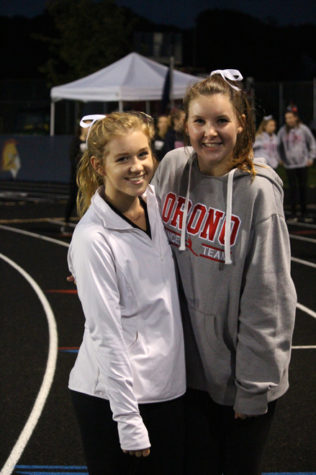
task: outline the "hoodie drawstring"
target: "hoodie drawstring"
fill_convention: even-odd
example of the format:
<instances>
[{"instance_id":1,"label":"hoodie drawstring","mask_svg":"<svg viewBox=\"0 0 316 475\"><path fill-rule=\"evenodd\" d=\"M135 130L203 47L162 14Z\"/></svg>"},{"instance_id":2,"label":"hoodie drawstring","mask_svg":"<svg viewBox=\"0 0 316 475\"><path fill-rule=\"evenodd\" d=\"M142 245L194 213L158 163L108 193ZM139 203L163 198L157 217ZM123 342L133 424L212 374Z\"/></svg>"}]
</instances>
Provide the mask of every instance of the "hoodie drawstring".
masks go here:
<instances>
[{"instance_id":1,"label":"hoodie drawstring","mask_svg":"<svg viewBox=\"0 0 316 475\"><path fill-rule=\"evenodd\" d=\"M230 251L231 229L232 204L233 179L236 168L234 168L228 173L227 186L226 208L226 212L225 235L224 239L225 253L225 264L232 264L231 256Z\"/></svg>"},{"instance_id":2,"label":"hoodie drawstring","mask_svg":"<svg viewBox=\"0 0 316 475\"><path fill-rule=\"evenodd\" d=\"M189 205L189 199L190 189L191 179L192 163L192 159L190 162L189 169L188 182L186 194L184 209L182 225L181 232L180 245L179 249L180 251L184 251L186 249L185 244L185 234L187 217Z\"/></svg>"},{"instance_id":3,"label":"hoodie drawstring","mask_svg":"<svg viewBox=\"0 0 316 475\"><path fill-rule=\"evenodd\" d=\"M231 228L232 206L233 179L236 168L234 168L228 173L227 184L226 209L226 217L224 242L225 254L225 265L233 264L232 263L230 252ZM187 218L189 206L189 200L191 180L192 164L191 160L189 167L188 183L186 193L182 224L180 242L179 250L183 252L186 248L185 241L185 235Z\"/></svg>"}]
</instances>

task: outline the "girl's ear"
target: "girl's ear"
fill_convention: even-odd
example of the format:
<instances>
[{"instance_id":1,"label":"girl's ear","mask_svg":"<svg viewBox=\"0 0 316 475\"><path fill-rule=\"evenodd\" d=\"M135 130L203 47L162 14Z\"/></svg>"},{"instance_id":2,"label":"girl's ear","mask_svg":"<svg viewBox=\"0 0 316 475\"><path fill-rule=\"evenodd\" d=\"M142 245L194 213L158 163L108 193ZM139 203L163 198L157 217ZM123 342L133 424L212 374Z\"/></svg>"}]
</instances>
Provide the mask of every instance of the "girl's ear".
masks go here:
<instances>
[{"instance_id":1,"label":"girl's ear","mask_svg":"<svg viewBox=\"0 0 316 475\"><path fill-rule=\"evenodd\" d=\"M103 161L98 158L94 156L91 156L90 161L91 164L93 168L96 172L98 174L101 176L105 176L105 171Z\"/></svg>"},{"instance_id":2,"label":"girl's ear","mask_svg":"<svg viewBox=\"0 0 316 475\"><path fill-rule=\"evenodd\" d=\"M238 128L237 127L237 131L239 134L243 131L245 124L246 120L246 116L247 115L243 114L241 116L240 124Z\"/></svg>"}]
</instances>

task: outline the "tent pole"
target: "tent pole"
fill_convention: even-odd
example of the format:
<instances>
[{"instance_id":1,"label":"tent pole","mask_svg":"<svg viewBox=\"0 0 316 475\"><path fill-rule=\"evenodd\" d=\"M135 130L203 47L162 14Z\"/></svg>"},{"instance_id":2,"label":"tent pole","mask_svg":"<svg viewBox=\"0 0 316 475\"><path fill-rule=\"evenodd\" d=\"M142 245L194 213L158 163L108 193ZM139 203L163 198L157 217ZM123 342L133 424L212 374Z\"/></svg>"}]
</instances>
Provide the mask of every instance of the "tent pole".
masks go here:
<instances>
[{"instance_id":1,"label":"tent pole","mask_svg":"<svg viewBox=\"0 0 316 475\"><path fill-rule=\"evenodd\" d=\"M174 78L174 56L171 56L170 59L170 97L170 103L172 109L174 106L173 88Z\"/></svg>"},{"instance_id":2,"label":"tent pole","mask_svg":"<svg viewBox=\"0 0 316 475\"><path fill-rule=\"evenodd\" d=\"M119 102L119 112L123 112L123 102L121 99Z\"/></svg>"},{"instance_id":3,"label":"tent pole","mask_svg":"<svg viewBox=\"0 0 316 475\"><path fill-rule=\"evenodd\" d=\"M146 112L149 116L150 114L150 101L146 101Z\"/></svg>"},{"instance_id":4,"label":"tent pole","mask_svg":"<svg viewBox=\"0 0 316 475\"><path fill-rule=\"evenodd\" d=\"M53 101L51 101L50 114L50 136L54 136L55 128L55 102Z\"/></svg>"}]
</instances>

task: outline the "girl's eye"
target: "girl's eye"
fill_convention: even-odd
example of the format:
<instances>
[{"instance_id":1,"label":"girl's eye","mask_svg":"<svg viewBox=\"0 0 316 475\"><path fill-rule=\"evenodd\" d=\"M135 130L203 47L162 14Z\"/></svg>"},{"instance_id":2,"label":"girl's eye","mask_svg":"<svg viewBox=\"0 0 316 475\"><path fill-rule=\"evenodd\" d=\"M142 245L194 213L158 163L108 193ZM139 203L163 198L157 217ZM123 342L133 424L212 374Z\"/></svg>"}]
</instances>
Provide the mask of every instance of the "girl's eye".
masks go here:
<instances>
[{"instance_id":1,"label":"girl's eye","mask_svg":"<svg viewBox=\"0 0 316 475\"><path fill-rule=\"evenodd\" d=\"M129 157L127 156L121 156L123 157L119 157L117 160L117 162L123 162L127 161Z\"/></svg>"},{"instance_id":2,"label":"girl's eye","mask_svg":"<svg viewBox=\"0 0 316 475\"><path fill-rule=\"evenodd\" d=\"M144 151L140 153L139 156L141 158L146 158L148 156L149 152L148 151Z\"/></svg>"},{"instance_id":3,"label":"girl's eye","mask_svg":"<svg viewBox=\"0 0 316 475\"><path fill-rule=\"evenodd\" d=\"M218 121L220 124L223 124L228 122L228 119L226 118L219 118Z\"/></svg>"},{"instance_id":4,"label":"girl's eye","mask_svg":"<svg viewBox=\"0 0 316 475\"><path fill-rule=\"evenodd\" d=\"M200 118L196 118L195 120L194 118L194 122L198 124L203 124L204 122L204 120Z\"/></svg>"}]
</instances>

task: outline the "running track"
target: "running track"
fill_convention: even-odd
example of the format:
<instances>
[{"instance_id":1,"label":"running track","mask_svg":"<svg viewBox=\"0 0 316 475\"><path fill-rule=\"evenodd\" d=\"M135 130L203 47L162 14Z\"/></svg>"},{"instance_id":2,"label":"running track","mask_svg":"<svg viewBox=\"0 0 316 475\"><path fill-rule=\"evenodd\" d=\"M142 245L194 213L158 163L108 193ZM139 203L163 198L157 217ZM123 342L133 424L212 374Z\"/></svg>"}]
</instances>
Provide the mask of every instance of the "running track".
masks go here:
<instances>
[{"instance_id":1,"label":"running track","mask_svg":"<svg viewBox=\"0 0 316 475\"><path fill-rule=\"evenodd\" d=\"M1 370L0 461L1 473L46 474L86 473L78 431L68 396L67 386L68 374L73 364L82 334L83 316L74 287L66 282L67 270L66 256L70 237L60 235L61 217L64 211L65 202L43 199L24 201L12 198L0 200L1 332L0 360ZM316 474L316 405L316 308L315 285L316 253L316 225L289 225L292 248L292 273L298 293L298 305L290 371L291 388L279 402L276 419L265 455L264 466L265 473Z\"/></svg>"}]
</instances>

